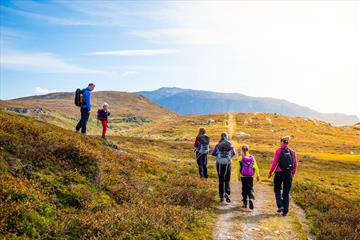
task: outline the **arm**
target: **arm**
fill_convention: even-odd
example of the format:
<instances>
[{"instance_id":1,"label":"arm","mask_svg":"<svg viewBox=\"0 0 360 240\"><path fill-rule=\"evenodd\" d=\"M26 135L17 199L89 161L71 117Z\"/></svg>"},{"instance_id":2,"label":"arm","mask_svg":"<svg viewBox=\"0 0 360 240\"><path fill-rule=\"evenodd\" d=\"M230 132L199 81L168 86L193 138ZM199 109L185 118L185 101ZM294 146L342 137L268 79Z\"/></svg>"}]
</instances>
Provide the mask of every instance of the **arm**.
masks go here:
<instances>
[{"instance_id":1,"label":"arm","mask_svg":"<svg viewBox=\"0 0 360 240\"><path fill-rule=\"evenodd\" d=\"M280 155L281 149L279 149L281 148L277 149L274 155L274 159L273 160L272 165L269 171L269 176L271 176L275 170L275 168L276 168L278 164L278 160Z\"/></svg>"},{"instance_id":2,"label":"arm","mask_svg":"<svg viewBox=\"0 0 360 240\"><path fill-rule=\"evenodd\" d=\"M213 150L211 155L213 156L217 156L217 146L219 145L216 145Z\"/></svg>"},{"instance_id":3,"label":"arm","mask_svg":"<svg viewBox=\"0 0 360 240\"><path fill-rule=\"evenodd\" d=\"M232 151L232 157L236 155L236 152L234 147L232 146L231 145Z\"/></svg>"},{"instance_id":4,"label":"arm","mask_svg":"<svg viewBox=\"0 0 360 240\"><path fill-rule=\"evenodd\" d=\"M259 168L255 159L254 157L254 165L253 166L255 171L255 175L258 179L260 177Z\"/></svg>"},{"instance_id":5,"label":"arm","mask_svg":"<svg viewBox=\"0 0 360 240\"><path fill-rule=\"evenodd\" d=\"M296 172L298 165L297 159L295 151L290 150L293 152L294 162L294 167L292 171L292 175L294 176Z\"/></svg>"},{"instance_id":6,"label":"arm","mask_svg":"<svg viewBox=\"0 0 360 240\"><path fill-rule=\"evenodd\" d=\"M89 91L85 91L84 94L85 101L87 108L89 112L91 111L90 98L90 92Z\"/></svg>"},{"instance_id":7,"label":"arm","mask_svg":"<svg viewBox=\"0 0 360 240\"><path fill-rule=\"evenodd\" d=\"M194 143L194 147L197 148L199 144L199 140L197 136Z\"/></svg>"}]
</instances>

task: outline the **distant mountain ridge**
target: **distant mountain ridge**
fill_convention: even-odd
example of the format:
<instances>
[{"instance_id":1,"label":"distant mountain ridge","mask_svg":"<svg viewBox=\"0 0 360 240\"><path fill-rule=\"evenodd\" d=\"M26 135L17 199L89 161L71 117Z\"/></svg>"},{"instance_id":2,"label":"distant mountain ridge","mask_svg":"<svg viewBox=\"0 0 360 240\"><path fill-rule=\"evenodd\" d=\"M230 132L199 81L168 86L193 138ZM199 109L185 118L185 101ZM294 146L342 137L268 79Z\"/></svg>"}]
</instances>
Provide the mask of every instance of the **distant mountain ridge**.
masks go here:
<instances>
[{"instance_id":1,"label":"distant mountain ridge","mask_svg":"<svg viewBox=\"0 0 360 240\"><path fill-rule=\"evenodd\" d=\"M328 122L335 125L352 125L359 121L358 117L354 115L348 115L336 113L332 114L321 113L304 106L289 102L285 100L265 97L254 97L248 96L238 93L224 93L198 90L175 88L168 88L164 87L153 91L143 91L139 93L160 105L174 111L179 114L212 114L226 112L254 112L277 113L290 116L296 116L313 118Z\"/></svg>"}]
</instances>

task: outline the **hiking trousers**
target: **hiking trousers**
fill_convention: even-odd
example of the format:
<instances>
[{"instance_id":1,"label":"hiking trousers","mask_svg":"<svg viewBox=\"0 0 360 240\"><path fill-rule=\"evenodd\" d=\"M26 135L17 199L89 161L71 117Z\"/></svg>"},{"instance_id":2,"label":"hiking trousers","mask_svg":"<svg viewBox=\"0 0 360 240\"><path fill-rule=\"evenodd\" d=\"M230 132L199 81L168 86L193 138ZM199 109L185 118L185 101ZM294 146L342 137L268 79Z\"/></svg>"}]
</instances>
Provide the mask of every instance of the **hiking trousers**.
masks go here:
<instances>
[{"instance_id":1,"label":"hiking trousers","mask_svg":"<svg viewBox=\"0 0 360 240\"><path fill-rule=\"evenodd\" d=\"M242 187L242 194L243 200L242 200L244 203L248 200L246 199L252 200L254 199L253 182L253 177L241 177Z\"/></svg>"},{"instance_id":2,"label":"hiking trousers","mask_svg":"<svg viewBox=\"0 0 360 240\"><path fill-rule=\"evenodd\" d=\"M107 128L108 124L108 120L101 120L102 126L102 137L105 137L106 135Z\"/></svg>"},{"instance_id":3,"label":"hiking trousers","mask_svg":"<svg viewBox=\"0 0 360 240\"><path fill-rule=\"evenodd\" d=\"M216 167L218 175L219 181L219 195L222 200L224 197L224 193L230 195L230 186L231 168L231 164L222 164L216 163Z\"/></svg>"},{"instance_id":4,"label":"hiking trousers","mask_svg":"<svg viewBox=\"0 0 360 240\"><path fill-rule=\"evenodd\" d=\"M290 196L290 192L292 184L292 181L293 177L291 171L286 171L284 172L277 172L275 173L274 182L274 190L277 206L279 208L283 208L283 213L287 214L289 209Z\"/></svg>"},{"instance_id":5,"label":"hiking trousers","mask_svg":"<svg viewBox=\"0 0 360 240\"><path fill-rule=\"evenodd\" d=\"M87 108L81 108L80 110L81 114L81 118L76 127L76 131L79 131L81 128L81 133L86 134L86 128L88 120L90 115Z\"/></svg>"},{"instance_id":6,"label":"hiking trousers","mask_svg":"<svg viewBox=\"0 0 360 240\"><path fill-rule=\"evenodd\" d=\"M199 174L201 178L208 178L208 174L207 161L208 160L207 157L208 157L207 154L201 154L197 152L196 153L196 158L198 166Z\"/></svg>"}]
</instances>

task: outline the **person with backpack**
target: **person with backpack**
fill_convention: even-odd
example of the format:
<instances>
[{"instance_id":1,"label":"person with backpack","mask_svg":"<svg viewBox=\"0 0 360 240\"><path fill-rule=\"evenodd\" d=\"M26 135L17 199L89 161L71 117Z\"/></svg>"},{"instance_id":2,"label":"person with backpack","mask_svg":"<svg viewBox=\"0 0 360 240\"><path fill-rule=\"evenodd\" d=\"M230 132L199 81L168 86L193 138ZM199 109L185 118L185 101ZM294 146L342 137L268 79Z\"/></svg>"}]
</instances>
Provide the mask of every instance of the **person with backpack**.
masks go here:
<instances>
[{"instance_id":1,"label":"person with backpack","mask_svg":"<svg viewBox=\"0 0 360 240\"><path fill-rule=\"evenodd\" d=\"M298 164L296 156L295 151L288 147L290 136L286 136L281 138L281 146L276 150L272 164L272 165L269 171L269 179L275 170L274 185L274 190L276 202L278 208L277 212L282 214L284 217L288 214L290 198L290 192L292 184L293 177L296 172Z\"/></svg>"},{"instance_id":2,"label":"person with backpack","mask_svg":"<svg viewBox=\"0 0 360 240\"><path fill-rule=\"evenodd\" d=\"M75 105L79 107L80 107L81 117L76 127L76 132L79 132L81 128L81 132L84 137L86 137L86 128L88 120L90 115L91 109L91 91L93 91L95 87L95 84L91 83L90 83L87 88L83 89L84 90L77 89L75 95Z\"/></svg>"},{"instance_id":3,"label":"person with backpack","mask_svg":"<svg viewBox=\"0 0 360 240\"><path fill-rule=\"evenodd\" d=\"M254 156L250 154L248 145L243 145L241 149L241 155L239 158L239 163L240 167L238 172L241 179L242 187L242 194L243 200L242 198L243 203L242 207L247 208L248 198L249 200L249 207L250 209L254 209L254 202L253 204L254 197L253 182L253 178L255 175L258 182L260 179L259 169L256 161Z\"/></svg>"},{"instance_id":4,"label":"person with backpack","mask_svg":"<svg viewBox=\"0 0 360 240\"><path fill-rule=\"evenodd\" d=\"M222 133L219 143L215 147L212 152L212 156L217 156L216 165L216 169L218 174L219 182L219 189L220 203L224 202L224 197L228 203L232 201L229 199L230 191L231 166L231 160L236 154L235 150L229 140L227 133Z\"/></svg>"},{"instance_id":5,"label":"person with backpack","mask_svg":"<svg viewBox=\"0 0 360 240\"><path fill-rule=\"evenodd\" d=\"M206 131L205 128L200 128L194 144L196 156L196 161L197 161L200 178L204 178L206 180L208 177L207 160L208 160L207 156L210 150L210 138L206 135Z\"/></svg>"},{"instance_id":6,"label":"person with backpack","mask_svg":"<svg viewBox=\"0 0 360 240\"><path fill-rule=\"evenodd\" d=\"M110 112L108 110L108 103L104 102L103 104L103 108L102 109L98 109L97 115L97 119L102 122L102 139L106 140L106 133L108 125L108 117L110 116Z\"/></svg>"}]
</instances>

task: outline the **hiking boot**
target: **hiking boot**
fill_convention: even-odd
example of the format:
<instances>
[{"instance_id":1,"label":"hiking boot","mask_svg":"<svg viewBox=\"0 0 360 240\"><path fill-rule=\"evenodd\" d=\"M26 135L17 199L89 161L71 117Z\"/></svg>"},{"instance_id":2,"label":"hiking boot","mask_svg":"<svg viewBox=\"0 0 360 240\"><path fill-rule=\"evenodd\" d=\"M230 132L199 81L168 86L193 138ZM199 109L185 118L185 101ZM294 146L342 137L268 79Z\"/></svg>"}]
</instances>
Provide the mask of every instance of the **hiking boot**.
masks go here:
<instances>
[{"instance_id":1,"label":"hiking boot","mask_svg":"<svg viewBox=\"0 0 360 240\"><path fill-rule=\"evenodd\" d=\"M282 215L282 216L286 217L284 216L287 216L287 213L283 212Z\"/></svg>"},{"instance_id":2,"label":"hiking boot","mask_svg":"<svg viewBox=\"0 0 360 240\"><path fill-rule=\"evenodd\" d=\"M252 200L249 200L249 207L250 209L254 209L254 205Z\"/></svg>"},{"instance_id":3,"label":"hiking boot","mask_svg":"<svg viewBox=\"0 0 360 240\"><path fill-rule=\"evenodd\" d=\"M100 137L103 138L101 139L106 141L108 139L104 136Z\"/></svg>"},{"instance_id":4,"label":"hiking boot","mask_svg":"<svg viewBox=\"0 0 360 240\"><path fill-rule=\"evenodd\" d=\"M225 194L224 196L226 200L227 203L230 203L231 201L231 199L230 199L228 194Z\"/></svg>"},{"instance_id":5,"label":"hiking boot","mask_svg":"<svg viewBox=\"0 0 360 240\"><path fill-rule=\"evenodd\" d=\"M224 203L224 198L220 198L220 203Z\"/></svg>"},{"instance_id":6,"label":"hiking boot","mask_svg":"<svg viewBox=\"0 0 360 240\"><path fill-rule=\"evenodd\" d=\"M245 203L243 203L242 208L247 208L247 204Z\"/></svg>"},{"instance_id":7,"label":"hiking boot","mask_svg":"<svg viewBox=\"0 0 360 240\"><path fill-rule=\"evenodd\" d=\"M284 209L283 207L279 208L278 208L277 212L280 213L282 213Z\"/></svg>"}]
</instances>

